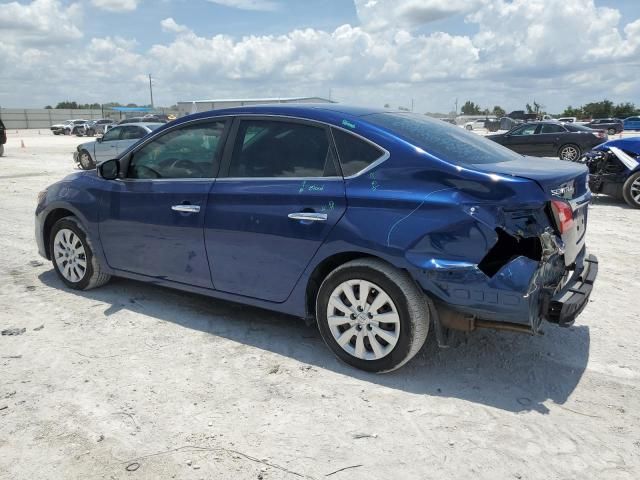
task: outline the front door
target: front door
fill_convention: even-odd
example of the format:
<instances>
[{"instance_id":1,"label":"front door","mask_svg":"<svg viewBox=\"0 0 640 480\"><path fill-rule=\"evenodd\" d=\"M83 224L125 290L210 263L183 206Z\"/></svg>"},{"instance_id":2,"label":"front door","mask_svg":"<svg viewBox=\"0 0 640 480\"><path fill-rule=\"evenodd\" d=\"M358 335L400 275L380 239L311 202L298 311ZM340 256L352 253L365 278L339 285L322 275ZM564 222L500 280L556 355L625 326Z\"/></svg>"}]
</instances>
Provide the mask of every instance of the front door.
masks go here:
<instances>
[{"instance_id":1,"label":"front door","mask_svg":"<svg viewBox=\"0 0 640 480\"><path fill-rule=\"evenodd\" d=\"M275 302L283 302L288 298L304 270L345 209L345 189L343 179L339 174L326 127L308 122L280 119L246 118L235 122L232 135L234 139L227 150L219 178L211 191L207 205L205 240L215 289L222 291Z\"/></svg>"},{"instance_id":2,"label":"front door","mask_svg":"<svg viewBox=\"0 0 640 480\"><path fill-rule=\"evenodd\" d=\"M532 153L534 149L532 142L537 126L537 124L525 124L514 129L505 135L505 137L503 145L516 152L527 155Z\"/></svg>"},{"instance_id":3,"label":"front door","mask_svg":"<svg viewBox=\"0 0 640 480\"><path fill-rule=\"evenodd\" d=\"M131 153L125 179L108 182L110 187L101 206L100 219L100 236L108 265L116 269L192 285L211 288L211 280L203 235L203 228L208 196L216 177L225 122L211 120L171 129Z\"/></svg>"}]
</instances>

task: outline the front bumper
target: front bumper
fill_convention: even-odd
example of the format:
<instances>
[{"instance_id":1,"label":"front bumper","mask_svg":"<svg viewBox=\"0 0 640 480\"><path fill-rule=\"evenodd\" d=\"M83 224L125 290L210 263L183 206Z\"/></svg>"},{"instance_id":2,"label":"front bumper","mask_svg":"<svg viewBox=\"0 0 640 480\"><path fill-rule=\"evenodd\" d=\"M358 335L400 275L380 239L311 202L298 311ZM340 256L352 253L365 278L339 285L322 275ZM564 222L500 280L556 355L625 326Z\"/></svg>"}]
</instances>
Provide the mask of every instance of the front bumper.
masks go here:
<instances>
[{"instance_id":1,"label":"front bumper","mask_svg":"<svg viewBox=\"0 0 640 480\"><path fill-rule=\"evenodd\" d=\"M566 327L571 326L587 304L598 272L598 259L593 255L590 254L585 257L582 271L571 279L562 289L549 300L546 318L549 322L558 324L559 326Z\"/></svg>"}]
</instances>

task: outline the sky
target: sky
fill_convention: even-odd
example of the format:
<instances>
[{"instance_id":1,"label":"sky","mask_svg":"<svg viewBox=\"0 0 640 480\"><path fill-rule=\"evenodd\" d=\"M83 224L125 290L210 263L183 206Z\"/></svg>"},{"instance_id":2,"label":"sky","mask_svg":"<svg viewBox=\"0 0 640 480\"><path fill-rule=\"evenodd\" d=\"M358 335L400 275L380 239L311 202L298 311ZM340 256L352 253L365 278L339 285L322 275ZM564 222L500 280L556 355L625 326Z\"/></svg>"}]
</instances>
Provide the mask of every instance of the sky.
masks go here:
<instances>
[{"instance_id":1,"label":"sky","mask_svg":"<svg viewBox=\"0 0 640 480\"><path fill-rule=\"evenodd\" d=\"M536 100L550 113L560 113L565 107L608 98L615 102L640 102L640 0L41 0L0 2L0 107L41 108L67 99L83 103L149 103L148 73L152 74L155 105L165 105L200 99L318 96L346 103L372 106L413 107L416 112L449 112L469 99L489 109L498 104L510 112Z\"/></svg>"}]
</instances>

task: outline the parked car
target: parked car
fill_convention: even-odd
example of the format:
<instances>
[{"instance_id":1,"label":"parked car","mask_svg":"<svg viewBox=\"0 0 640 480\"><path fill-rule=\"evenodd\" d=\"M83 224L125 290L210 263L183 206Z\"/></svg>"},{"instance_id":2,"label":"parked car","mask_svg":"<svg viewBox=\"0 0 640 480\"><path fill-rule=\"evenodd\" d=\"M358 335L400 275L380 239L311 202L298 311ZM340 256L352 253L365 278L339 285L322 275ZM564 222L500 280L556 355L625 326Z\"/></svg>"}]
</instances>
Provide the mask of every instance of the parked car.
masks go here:
<instances>
[{"instance_id":1,"label":"parked car","mask_svg":"<svg viewBox=\"0 0 640 480\"><path fill-rule=\"evenodd\" d=\"M592 192L607 194L622 200L634 208L640 208L640 137L631 137L633 138L616 139L596 146L592 151L588 152L577 161L586 165L590 171L589 182Z\"/></svg>"},{"instance_id":2,"label":"parked car","mask_svg":"<svg viewBox=\"0 0 640 480\"><path fill-rule=\"evenodd\" d=\"M611 118L604 118L602 119L595 119L585 124L586 127L595 129L606 130L609 135L613 135L619 133L623 131L623 121L619 119Z\"/></svg>"},{"instance_id":3,"label":"parked car","mask_svg":"<svg viewBox=\"0 0 640 480\"><path fill-rule=\"evenodd\" d=\"M541 332L544 320L562 326L571 325L587 303L597 272L597 259L586 251L587 208L592 194L587 188L586 166L552 159L531 160L465 130L422 115L334 104L316 106L299 104L243 107L198 113L164 125L115 158L101 163L95 171L74 173L39 194L36 212L36 238L40 254L51 261L59 278L69 288L84 290L102 286L114 274L316 320L322 337L333 352L346 363L368 371L383 372L399 368L418 352L431 329L441 346L447 344L449 329L499 328L531 333Z\"/></svg>"},{"instance_id":4,"label":"parked car","mask_svg":"<svg viewBox=\"0 0 640 480\"><path fill-rule=\"evenodd\" d=\"M103 135L105 132L105 127L114 123L114 121L109 119L101 119L93 121L88 122L80 129L78 129L77 136L88 136Z\"/></svg>"},{"instance_id":5,"label":"parked car","mask_svg":"<svg viewBox=\"0 0 640 480\"><path fill-rule=\"evenodd\" d=\"M582 153L607 140L607 136L604 132L573 124L562 124L558 122L531 122L517 126L505 133L490 135L486 137L518 153L535 156L557 156L563 160L577 160Z\"/></svg>"},{"instance_id":6,"label":"parked car","mask_svg":"<svg viewBox=\"0 0 640 480\"><path fill-rule=\"evenodd\" d=\"M78 119L74 120L68 120L62 123L51 125L50 130L56 135L70 135L75 134L89 121L82 119Z\"/></svg>"},{"instance_id":7,"label":"parked car","mask_svg":"<svg viewBox=\"0 0 640 480\"><path fill-rule=\"evenodd\" d=\"M114 158L125 151L139 140L162 125L161 123L137 123L135 124L127 124L115 126L102 136L93 141L85 143L79 145L74 153L74 160L80 168L86 170L95 168L96 164L106 160Z\"/></svg>"},{"instance_id":8,"label":"parked car","mask_svg":"<svg viewBox=\"0 0 640 480\"><path fill-rule=\"evenodd\" d=\"M640 130L640 116L633 116L631 117L625 118L623 121L623 126L624 130Z\"/></svg>"},{"instance_id":9,"label":"parked car","mask_svg":"<svg viewBox=\"0 0 640 480\"><path fill-rule=\"evenodd\" d=\"M6 144L7 138L6 129L4 124L0 118L0 157L4 155L4 145Z\"/></svg>"},{"instance_id":10,"label":"parked car","mask_svg":"<svg viewBox=\"0 0 640 480\"><path fill-rule=\"evenodd\" d=\"M470 130L475 130L486 129L486 123L490 121L497 121L497 119L488 117L484 119L479 119L465 123L465 129Z\"/></svg>"},{"instance_id":11,"label":"parked car","mask_svg":"<svg viewBox=\"0 0 640 480\"><path fill-rule=\"evenodd\" d=\"M120 120L117 124L144 123L151 123L149 122L158 123L166 123L168 122L164 119L154 115L139 117L132 117Z\"/></svg>"}]
</instances>

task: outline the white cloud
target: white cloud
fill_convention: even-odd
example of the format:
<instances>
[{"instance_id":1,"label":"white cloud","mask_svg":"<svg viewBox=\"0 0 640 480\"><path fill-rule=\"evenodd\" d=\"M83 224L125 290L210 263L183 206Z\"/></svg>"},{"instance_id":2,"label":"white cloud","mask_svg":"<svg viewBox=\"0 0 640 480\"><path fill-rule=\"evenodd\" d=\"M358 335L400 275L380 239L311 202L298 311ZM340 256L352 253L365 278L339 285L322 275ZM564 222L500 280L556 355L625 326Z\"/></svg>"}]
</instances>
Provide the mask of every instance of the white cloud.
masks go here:
<instances>
[{"instance_id":1,"label":"white cloud","mask_svg":"<svg viewBox=\"0 0 640 480\"><path fill-rule=\"evenodd\" d=\"M479 6L483 0L354 0L358 17L367 28L373 30L380 30L392 27L414 27L429 23L452 15L470 12Z\"/></svg>"},{"instance_id":2,"label":"white cloud","mask_svg":"<svg viewBox=\"0 0 640 480\"><path fill-rule=\"evenodd\" d=\"M58 0L35 0L27 5L16 2L7 3L0 6L0 31L6 31L2 35L2 45L13 44L32 45L42 43L49 43L58 44L78 39L83 36L78 26L81 15L81 5L74 3L65 8Z\"/></svg>"},{"instance_id":3,"label":"white cloud","mask_svg":"<svg viewBox=\"0 0 640 480\"><path fill-rule=\"evenodd\" d=\"M124 12L130 12L136 10L141 0L91 0L91 3L98 8L108 11L113 12L119 13Z\"/></svg>"},{"instance_id":4,"label":"white cloud","mask_svg":"<svg viewBox=\"0 0 640 480\"><path fill-rule=\"evenodd\" d=\"M279 9L279 3L275 1L269 0L208 0L209 2L214 3L225 6L245 10L270 11Z\"/></svg>"},{"instance_id":5,"label":"white cloud","mask_svg":"<svg viewBox=\"0 0 640 480\"><path fill-rule=\"evenodd\" d=\"M189 28L184 25L179 24L171 17L161 20L160 24L162 29L166 32L177 33L183 33L189 31Z\"/></svg>"},{"instance_id":6,"label":"white cloud","mask_svg":"<svg viewBox=\"0 0 640 480\"><path fill-rule=\"evenodd\" d=\"M466 13L468 35L437 32L426 34L417 26L425 19L405 25L401 19L407 16L380 11L361 25L343 25L333 29L296 29L280 35L214 36L199 35L170 17L159 22L164 31L178 34L143 50L136 42L118 37L96 38L80 41L81 7L55 0L35 0L29 4L8 3L0 11L0 28L11 28L14 35L7 35L0 58L0 104L17 106L42 105L76 95L78 101L148 101L144 82L136 81L151 71L155 77L154 93L162 103L170 104L178 100L209 97L327 95L330 88L338 100L369 105L408 105L414 97L418 110L448 111L458 96L460 103L468 99L489 107L498 104L513 110L535 99L556 112L567 106L608 97L615 101L636 101L640 96L640 82L631 81L640 75L640 19L622 19L617 9L597 7L592 0L501 0L476 2L474 10ZM383 0L368 0L368 14L373 14ZM400 13L418 2L395 2ZM373 23L390 22L385 29L372 28ZM459 13L460 3L450 0L449 6Z\"/></svg>"}]
</instances>

